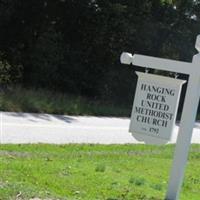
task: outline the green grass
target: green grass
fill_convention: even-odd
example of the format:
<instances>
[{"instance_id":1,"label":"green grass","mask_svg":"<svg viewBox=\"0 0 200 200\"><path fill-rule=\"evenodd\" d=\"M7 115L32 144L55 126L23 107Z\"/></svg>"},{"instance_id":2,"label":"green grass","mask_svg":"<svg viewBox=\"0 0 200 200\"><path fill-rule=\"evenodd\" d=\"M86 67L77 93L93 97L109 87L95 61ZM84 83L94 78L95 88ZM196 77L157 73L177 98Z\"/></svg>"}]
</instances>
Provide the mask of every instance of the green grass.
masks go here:
<instances>
[{"instance_id":1,"label":"green grass","mask_svg":"<svg viewBox=\"0 0 200 200\"><path fill-rule=\"evenodd\" d=\"M66 94L39 89L38 90L30 89L26 89L18 87L15 87L0 93L0 110L4 111L17 112L25 112L42 113L57 114L80 115L85 115L108 116L129 116L132 109L121 105L115 105L101 101L96 100L96 101L86 98L79 96L68 95Z\"/></svg>"},{"instance_id":2,"label":"green grass","mask_svg":"<svg viewBox=\"0 0 200 200\"><path fill-rule=\"evenodd\" d=\"M55 199L72 200L159 200L164 199L172 161L172 157L174 149L173 145L161 146L135 145L48 145L0 145L0 200L6 200L15 199L26 200L34 197ZM188 165L181 195L181 200L199 200L200 194L200 145L193 145L191 149Z\"/></svg>"}]
</instances>

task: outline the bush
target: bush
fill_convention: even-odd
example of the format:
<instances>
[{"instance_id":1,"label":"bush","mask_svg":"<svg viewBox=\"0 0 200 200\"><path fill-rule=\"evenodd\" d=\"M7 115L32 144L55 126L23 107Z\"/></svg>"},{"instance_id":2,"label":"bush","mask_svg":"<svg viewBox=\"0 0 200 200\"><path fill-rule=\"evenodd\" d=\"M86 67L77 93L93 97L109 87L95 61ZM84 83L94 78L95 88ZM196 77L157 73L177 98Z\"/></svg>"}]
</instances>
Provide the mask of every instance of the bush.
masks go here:
<instances>
[{"instance_id":1,"label":"bush","mask_svg":"<svg viewBox=\"0 0 200 200\"><path fill-rule=\"evenodd\" d=\"M21 80L22 74L22 66L20 65L12 65L5 59L0 56L0 87L1 89L6 87L11 84L18 82L19 82L20 78Z\"/></svg>"},{"instance_id":2,"label":"bush","mask_svg":"<svg viewBox=\"0 0 200 200\"><path fill-rule=\"evenodd\" d=\"M64 48L63 46L64 42L62 38L62 34L58 32L55 31L53 27L51 27L45 31L41 34L37 40L35 45L32 50L30 57L30 60L28 64L30 67L27 73L29 78L28 79L27 84L32 84L37 87L49 88L58 89L58 85L59 81L61 78L60 70L61 70L64 64Z\"/></svg>"}]
</instances>

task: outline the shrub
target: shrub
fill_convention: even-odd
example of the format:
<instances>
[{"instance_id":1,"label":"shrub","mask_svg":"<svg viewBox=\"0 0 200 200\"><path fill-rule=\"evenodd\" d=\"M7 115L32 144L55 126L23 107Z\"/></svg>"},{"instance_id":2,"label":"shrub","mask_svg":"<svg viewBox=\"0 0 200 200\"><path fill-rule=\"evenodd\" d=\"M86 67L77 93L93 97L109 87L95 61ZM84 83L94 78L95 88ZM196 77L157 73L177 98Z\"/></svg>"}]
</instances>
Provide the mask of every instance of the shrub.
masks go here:
<instances>
[{"instance_id":1,"label":"shrub","mask_svg":"<svg viewBox=\"0 0 200 200\"><path fill-rule=\"evenodd\" d=\"M12 65L5 59L1 57L3 56L0 56L0 87L1 89L7 87L9 85L17 82L21 79L22 75L22 66L20 65Z\"/></svg>"}]
</instances>

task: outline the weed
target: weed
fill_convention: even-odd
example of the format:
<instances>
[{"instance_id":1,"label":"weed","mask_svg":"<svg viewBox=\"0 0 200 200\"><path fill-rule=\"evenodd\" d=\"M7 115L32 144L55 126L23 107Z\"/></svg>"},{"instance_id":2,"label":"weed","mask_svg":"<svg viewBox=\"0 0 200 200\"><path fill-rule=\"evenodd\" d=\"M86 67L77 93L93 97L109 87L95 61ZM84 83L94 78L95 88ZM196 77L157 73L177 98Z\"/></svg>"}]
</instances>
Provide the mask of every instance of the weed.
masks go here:
<instances>
[{"instance_id":1,"label":"weed","mask_svg":"<svg viewBox=\"0 0 200 200\"><path fill-rule=\"evenodd\" d=\"M161 191L162 189L162 185L160 184L154 184L150 186L152 187L150 188L156 189L154 190Z\"/></svg>"},{"instance_id":2,"label":"weed","mask_svg":"<svg viewBox=\"0 0 200 200\"><path fill-rule=\"evenodd\" d=\"M143 178L139 178L133 177L129 179L129 183L133 184L137 186L141 186L145 184L146 182L147 181Z\"/></svg>"},{"instance_id":3,"label":"weed","mask_svg":"<svg viewBox=\"0 0 200 200\"><path fill-rule=\"evenodd\" d=\"M107 167L103 164L100 164L96 166L95 171L98 172L105 172L106 168Z\"/></svg>"}]
</instances>

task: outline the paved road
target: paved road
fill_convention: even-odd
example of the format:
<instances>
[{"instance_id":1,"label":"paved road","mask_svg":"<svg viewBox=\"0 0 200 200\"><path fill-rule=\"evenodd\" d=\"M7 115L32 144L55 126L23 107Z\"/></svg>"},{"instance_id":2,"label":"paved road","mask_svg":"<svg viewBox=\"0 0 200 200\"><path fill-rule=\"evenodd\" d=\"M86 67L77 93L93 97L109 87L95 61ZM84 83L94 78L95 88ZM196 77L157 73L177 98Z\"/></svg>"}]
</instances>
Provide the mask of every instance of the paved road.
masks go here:
<instances>
[{"instance_id":1,"label":"paved road","mask_svg":"<svg viewBox=\"0 0 200 200\"><path fill-rule=\"evenodd\" d=\"M1 135L0 140L1 143L52 143L56 144L79 143L89 143L112 144L139 143L132 137L131 133L128 133L128 128L130 120L126 118L94 117L61 116L61 115L36 114L20 113L15 113L1 112L0 119L1 130L0 131ZM200 143L200 123L196 123L193 132L192 143ZM175 142L179 126L176 126L173 135L171 143Z\"/></svg>"}]
</instances>

